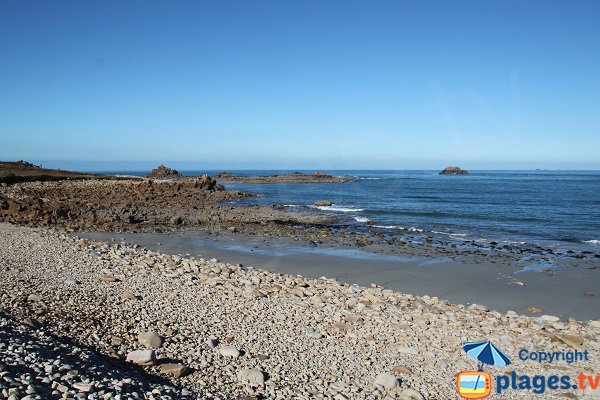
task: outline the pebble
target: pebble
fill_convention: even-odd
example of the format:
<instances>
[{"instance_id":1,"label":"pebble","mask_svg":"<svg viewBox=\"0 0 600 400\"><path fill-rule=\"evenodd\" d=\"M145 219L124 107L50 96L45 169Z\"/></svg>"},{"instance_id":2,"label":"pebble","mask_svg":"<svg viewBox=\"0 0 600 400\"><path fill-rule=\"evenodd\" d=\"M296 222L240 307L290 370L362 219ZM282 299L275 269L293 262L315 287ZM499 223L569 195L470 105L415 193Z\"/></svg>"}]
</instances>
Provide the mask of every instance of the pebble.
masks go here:
<instances>
[{"instance_id":1,"label":"pebble","mask_svg":"<svg viewBox=\"0 0 600 400\"><path fill-rule=\"evenodd\" d=\"M251 368L253 369L243 369L239 370L237 374L237 378L238 382L242 383L246 383L252 385L264 385L265 381L265 376L263 372L257 369Z\"/></svg>"},{"instance_id":2,"label":"pebble","mask_svg":"<svg viewBox=\"0 0 600 400\"><path fill-rule=\"evenodd\" d=\"M231 357L235 358L240 357L241 353L235 346L231 346L227 345L228 346L222 346L222 347L218 349L219 354L220 354L227 357Z\"/></svg>"},{"instance_id":3,"label":"pebble","mask_svg":"<svg viewBox=\"0 0 600 400\"><path fill-rule=\"evenodd\" d=\"M399 386L400 384L399 380L392 374L388 372L382 372L377 375L375 379L374 384L376 387L380 387L384 389L389 390L393 389Z\"/></svg>"},{"instance_id":4,"label":"pebble","mask_svg":"<svg viewBox=\"0 0 600 400\"><path fill-rule=\"evenodd\" d=\"M162 373L171 375L176 378L180 378L187 375L191 373L191 369L181 364L175 364L170 363L166 364L162 364L158 367Z\"/></svg>"},{"instance_id":5,"label":"pebble","mask_svg":"<svg viewBox=\"0 0 600 400\"><path fill-rule=\"evenodd\" d=\"M301 399L412 400L457 398L453 383L457 371L474 369L477 363L461 351L464 341L490 340L512 358L518 374L539 375L539 364L519 361L515 354L519 348L558 350L579 345L593 352L600 351L599 337L600 321L585 322L528 317L515 312L499 313L485 307L451 304L437 297L407 295L374 285L363 287L330 279L271 273L249 266L236 265L189 255L172 256L126 245L119 239L111 243L92 242L45 229L34 230L0 223L0 307L11 319L0 316L0 397L72 398L171 399L196 398L227 399ZM577 376L581 365L559 362L546 366L544 373ZM585 364L590 371L600 370L597 356ZM104 275L117 276L121 283L101 284ZM79 277L76 291L64 283ZM114 359L138 363L139 367L127 365ZM41 329L26 328L24 323L32 323Z\"/></svg>"},{"instance_id":6,"label":"pebble","mask_svg":"<svg viewBox=\"0 0 600 400\"><path fill-rule=\"evenodd\" d=\"M142 365L151 365L155 364L156 360L156 356L154 350L136 350L128 353L125 361L131 362L135 364Z\"/></svg>"},{"instance_id":7,"label":"pebble","mask_svg":"<svg viewBox=\"0 0 600 400\"><path fill-rule=\"evenodd\" d=\"M159 348L162 346L163 340L159 335L154 332L141 332L138 336L138 342L145 347L150 348Z\"/></svg>"}]
</instances>

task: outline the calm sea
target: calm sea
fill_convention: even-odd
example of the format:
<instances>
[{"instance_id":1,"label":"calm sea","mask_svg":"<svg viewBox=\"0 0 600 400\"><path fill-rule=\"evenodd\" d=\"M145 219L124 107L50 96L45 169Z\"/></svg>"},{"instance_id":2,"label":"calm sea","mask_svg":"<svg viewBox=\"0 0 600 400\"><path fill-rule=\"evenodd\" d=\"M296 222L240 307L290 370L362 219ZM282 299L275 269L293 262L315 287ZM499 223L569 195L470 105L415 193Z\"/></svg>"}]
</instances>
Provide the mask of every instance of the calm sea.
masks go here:
<instances>
[{"instance_id":1,"label":"calm sea","mask_svg":"<svg viewBox=\"0 0 600 400\"><path fill-rule=\"evenodd\" d=\"M472 171L467 176L441 176L435 171L393 171L337 170L324 172L340 176L349 176L356 179L346 184L272 184L268 185L226 184L227 188L256 193L259 197L240 200L241 204L257 204L261 205L282 204L302 210L319 200L331 200L335 206L320 208L324 212L339 215L341 223L366 227L368 222L381 229L432 232L458 239L483 239L501 241L565 245L597 251L600 247L600 171ZM227 171L243 175L268 175L293 171L262 170L258 171ZM219 171L181 171L185 175L197 175L203 173L214 175ZM142 175L147 171L120 171L129 174ZM310 174L314 171L299 170Z\"/></svg>"}]
</instances>

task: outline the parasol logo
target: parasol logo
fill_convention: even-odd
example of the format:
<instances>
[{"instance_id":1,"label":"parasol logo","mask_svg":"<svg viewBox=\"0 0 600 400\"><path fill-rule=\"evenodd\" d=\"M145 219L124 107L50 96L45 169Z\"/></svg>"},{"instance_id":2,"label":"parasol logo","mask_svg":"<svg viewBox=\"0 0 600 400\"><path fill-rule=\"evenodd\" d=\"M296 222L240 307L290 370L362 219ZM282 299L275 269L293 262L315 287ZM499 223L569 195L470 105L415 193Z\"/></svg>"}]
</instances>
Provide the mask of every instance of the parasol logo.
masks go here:
<instances>
[{"instance_id":1,"label":"parasol logo","mask_svg":"<svg viewBox=\"0 0 600 400\"><path fill-rule=\"evenodd\" d=\"M463 348L467 355L478 361L478 370L464 371L457 374L456 383L458 394L465 399L482 399L488 397L491 393L492 383L492 379L489 373L485 372L483 369L484 364L495 366L505 366L510 364L510 359L500 350L490 342L470 342L465 344Z\"/></svg>"}]
</instances>

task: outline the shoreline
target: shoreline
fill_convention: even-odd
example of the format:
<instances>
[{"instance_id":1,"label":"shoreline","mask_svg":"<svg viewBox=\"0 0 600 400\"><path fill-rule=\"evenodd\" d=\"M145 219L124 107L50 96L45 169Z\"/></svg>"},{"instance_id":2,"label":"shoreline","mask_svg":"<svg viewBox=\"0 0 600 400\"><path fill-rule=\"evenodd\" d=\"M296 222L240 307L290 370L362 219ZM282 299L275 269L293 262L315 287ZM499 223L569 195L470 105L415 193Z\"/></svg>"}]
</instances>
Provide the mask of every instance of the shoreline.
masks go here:
<instances>
[{"instance_id":1,"label":"shoreline","mask_svg":"<svg viewBox=\"0 0 600 400\"><path fill-rule=\"evenodd\" d=\"M19 343L10 333L27 327L34 336L47 337L46 331L62 341L87 348L116 360L108 366L93 358L76 375L63 372L74 368L57 362L63 373L49 378L48 383L38 382L49 373L36 374L37 390L48 398L84 392L115 396L162 394L171 399L197 398L218 399L246 396L269 399L309 398L378 400L386 398L448 399L457 397L454 383L456 371L473 369L477 364L462 351L463 342L491 340L513 359L510 369L520 375L553 374L576 376L580 372L594 374L600 367L600 321L580 322L573 319L562 321L550 314L532 318L512 312L500 313L479 305L466 307L428 296L414 296L376 286L347 285L330 278L305 278L194 256L169 255L118 243L111 244L80 239L46 228L29 228L0 223L0 306L5 314L24 325L8 331L7 343ZM518 349L566 351L573 348L590 350L590 362L570 364L563 360L546 365L517 358ZM149 375L143 388L127 379L129 363L123 364L138 349L153 355L150 363L135 370ZM0 353L8 353L8 376L12 377L12 362L20 356L1 346ZM107 381L89 374L93 366L117 378ZM530 391L510 391L510 399L531 398ZM25 362L44 371L48 365L37 359ZM555 394L585 396L584 391L570 389ZM174 363L187 373L176 377L170 374ZM493 375L505 374L507 370L497 367L486 368ZM152 346L145 338L152 333L161 340ZM168 379L171 384L156 383L156 378ZM385 386L379 383L382 373L387 378Z\"/></svg>"},{"instance_id":2,"label":"shoreline","mask_svg":"<svg viewBox=\"0 0 600 400\"><path fill-rule=\"evenodd\" d=\"M238 234L197 231L162 233L120 233L78 232L73 234L79 237L113 243L125 243L168 254L202 256L236 264L251 265L273 272L297 275L313 278L324 276L352 284L368 286L372 283L396 291L418 295L436 296L456 304L480 304L501 312L513 311L535 317L529 310L532 306L543 314L553 314L563 318L600 319L600 293L595 293L600 284L600 269L590 269L583 265L567 264L560 266L532 264L517 269L511 260L504 260L497 257L482 261L471 255L456 261L433 250L428 254L416 254L410 255L393 253L383 248L365 250L338 246L308 246L295 240L254 237Z\"/></svg>"}]
</instances>

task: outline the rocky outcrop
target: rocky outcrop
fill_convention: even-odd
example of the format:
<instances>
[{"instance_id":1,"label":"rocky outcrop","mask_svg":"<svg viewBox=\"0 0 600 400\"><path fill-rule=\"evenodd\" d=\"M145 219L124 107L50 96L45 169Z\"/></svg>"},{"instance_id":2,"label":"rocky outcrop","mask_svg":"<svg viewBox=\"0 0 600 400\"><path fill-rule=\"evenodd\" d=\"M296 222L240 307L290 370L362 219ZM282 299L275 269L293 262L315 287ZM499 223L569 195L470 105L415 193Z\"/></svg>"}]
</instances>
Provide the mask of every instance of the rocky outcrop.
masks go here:
<instances>
[{"instance_id":1,"label":"rocky outcrop","mask_svg":"<svg viewBox=\"0 0 600 400\"><path fill-rule=\"evenodd\" d=\"M457 166L451 166L447 167L438 174L443 175L464 175L469 173L469 171L468 170L464 170Z\"/></svg>"},{"instance_id":2,"label":"rocky outcrop","mask_svg":"<svg viewBox=\"0 0 600 400\"><path fill-rule=\"evenodd\" d=\"M153 178L166 178L181 177L180 173L176 170L171 168L169 168L161 164L157 167L149 172L146 176L146 177Z\"/></svg>"},{"instance_id":3,"label":"rocky outcrop","mask_svg":"<svg viewBox=\"0 0 600 400\"><path fill-rule=\"evenodd\" d=\"M16 162L10 162L0 161L0 185L10 185L23 182L46 181L75 180L99 178L98 175L86 173L43 168L39 166L26 161L21 160Z\"/></svg>"},{"instance_id":4,"label":"rocky outcrop","mask_svg":"<svg viewBox=\"0 0 600 400\"><path fill-rule=\"evenodd\" d=\"M204 173L204 175L198 177L192 178L189 182L190 185L196 189L203 190L212 190L210 191L219 190L224 190L224 187L221 185L217 185L217 182L208 175Z\"/></svg>"},{"instance_id":5,"label":"rocky outcrop","mask_svg":"<svg viewBox=\"0 0 600 400\"><path fill-rule=\"evenodd\" d=\"M287 174L255 176L251 176L237 175L225 172L216 175L220 182L259 184L292 183L344 183L353 180L349 177L343 176L334 176L320 172L316 172L312 174L297 172Z\"/></svg>"}]
</instances>

